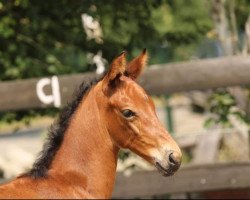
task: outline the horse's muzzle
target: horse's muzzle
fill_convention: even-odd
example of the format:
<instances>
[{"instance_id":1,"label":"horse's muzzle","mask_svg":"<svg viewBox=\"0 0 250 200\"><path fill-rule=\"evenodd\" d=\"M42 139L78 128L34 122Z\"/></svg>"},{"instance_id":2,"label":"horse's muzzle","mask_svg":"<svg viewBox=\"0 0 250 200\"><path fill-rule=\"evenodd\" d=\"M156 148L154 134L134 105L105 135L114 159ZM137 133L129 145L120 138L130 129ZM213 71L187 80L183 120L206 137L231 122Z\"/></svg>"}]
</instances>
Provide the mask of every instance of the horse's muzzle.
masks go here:
<instances>
[{"instance_id":1,"label":"horse's muzzle","mask_svg":"<svg viewBox=\"0 0 250 200\"><path fill-rule=\"evenodd\" d=\"M161 161L156 159L155 160L154 165L155 163L155 166L158 170L163 176L170 176L174 174L179 168L180 167L182 158L181 153L179 153L175 151L168 151L166 154L165 159Z\"/></svg>"}]
</instances>

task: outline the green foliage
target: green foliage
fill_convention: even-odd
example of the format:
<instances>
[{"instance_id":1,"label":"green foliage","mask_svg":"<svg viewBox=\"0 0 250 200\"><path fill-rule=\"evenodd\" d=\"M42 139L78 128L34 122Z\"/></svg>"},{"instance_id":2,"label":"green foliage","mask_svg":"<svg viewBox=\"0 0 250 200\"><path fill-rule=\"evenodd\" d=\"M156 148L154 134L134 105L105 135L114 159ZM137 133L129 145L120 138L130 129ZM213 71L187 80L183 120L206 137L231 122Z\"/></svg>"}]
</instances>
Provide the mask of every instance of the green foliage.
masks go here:
<instances>
[{"instance_id":1,"label":"green foliage","mask_svg":"<svg viewBox=\"0 0 250 200\"><path fill-rule=\"evenodd\" d=\"M119 151L119 155L118 156L121 161L123 161L127 159L130 155L131 154L130 151L124 150L123 149Z\"/></svg>"},{"instance_id":2,"label":"green foliage","mask_svg":"<svg viewBox=\"0 0 250 200\"><path fill-rule=\"evenodd\" d=\"M16 121L20 121L24 123L24 124L28 126L29 125L31 120L35 117L40 117L47 116L56 117L56 114L57 116L59 110L56 108L47 108L45 109L33 109L22 111L15 112L17 111L11 111L4 113L0 113L0 121L7 123L11 123Z\"/></svg>"},{"instance_id":3,"label":"green foliage","mask_svg":"<svg viewBox=\"0 0 250 200\"><path fill-rule=\"evenodd\" d=\"M245 29L245 24L249 15L250 5L250 1L248 0L239 0L241 1L234 0L235 6L235 13L237 20L236 18L238 26L238 27L240 31L244 31ZM230 1L226 2L229 3L229 2Z\"/></svg>"},{"instance_id":4,"label":"green foliage","mask_svg":"<svg viewBox=\"0 0 250 200\"><path fill-rule=\"evenodd\" d=\"M226 91L221 89L216 91L210 96L209 101L209 110L212 115L212 116L208 118L205 122L205 127L211 127L217 125L222 125L222 127L231 127L233 126L231 122L230 121L230 116L234 116L239 120L244 122L247 123L247 118L246 113L240 110L236 107L236 102L235 98Z\"/></svg>"},{"instance_id":5,"label":"green foliage","mask_svg":"<svg viewBox=\"0 0 250 200\"><path fill-rule=\"evenodd\" d=\"M55 74L73 73L75 72L84 71L84 67L81 66L86 64L86 54L82 50L81 43L84 45L83 33L80 19L76 20L76 15L69 19L65 18L67 14L72 13L76 5L74 4L70 7L66 6L66 1L62 1L61 4L56 3L53 1L49 3L45 3L41 1L13 0L1 1L0 12L0 67L1 71L0 76L1 80L18 79L23 78L43 76ZM60 13L60 9L64 9L64 13ZM75 62L79 60L80 62Z\"/></svg>"},{"instance_id":6,"label":"green foliage","mask_svg":"<svg viewBox=\"0 0 250 200\"><path fill-rule=\"evenodd\" d=\"M222 125L226 127L231 125L228 117L230 116L232 106L236 105L235 104L235 100L230 94L223 90L221 92L220 90L212 94L209 100L210 110L211 113L215 114L213 118L209 118L205 123L205 126L211 126L217 123L221 123Z\"/></svg>"},{"instance_id":7,"label":"green foliage","mask_svg":"<svg viewBox=\"0 0 250 200\"><path fill-rule=\"evenodd\" d=\"M95 69L88 62L87 57L87 53L97 53L98 49L102 51L105 58L109 61L122 50L125 49L133 56L146 47L152 50L152 54L157 54L159 47L167 43L172 46L168 49L173 52L169 59L175 59L175 54L174 49L181 45L184 50L183 44L189 44L199 41L211 28L211 21L209 17L203 1L174 1L153 0L143 1L136 0L134 1L127 0L121 1L109 0L97 1L71 1L67 0L46 2L42 1L14 0L1 0L0 5L0 79L5 80L25 78L59 74L82 72ZM96 43L95 40L87 40L86 35L82 27L81 16L84 12L99 20L103 31L103 43ZM198 8L193 13L194 7ZM159 61L155 59L154 62Z\"/></svg>"},{"instance_id":8,"label":"green foliage","mask_svg":"<svg viewBox=\"0 0 250 200\"><path fill-rule=\"evenodd\" d=\"M196 43L199 39L204 38L204 36L212 27L212 21L210 20L209 13L210 5L208 2L204 1L190 0L186 1L180 0L171 1L171 10L174 16L172 24L170 31L166 32L166 36L168 37L169 41L181 44L185 44Z\"/></svg>"}]
</instances>

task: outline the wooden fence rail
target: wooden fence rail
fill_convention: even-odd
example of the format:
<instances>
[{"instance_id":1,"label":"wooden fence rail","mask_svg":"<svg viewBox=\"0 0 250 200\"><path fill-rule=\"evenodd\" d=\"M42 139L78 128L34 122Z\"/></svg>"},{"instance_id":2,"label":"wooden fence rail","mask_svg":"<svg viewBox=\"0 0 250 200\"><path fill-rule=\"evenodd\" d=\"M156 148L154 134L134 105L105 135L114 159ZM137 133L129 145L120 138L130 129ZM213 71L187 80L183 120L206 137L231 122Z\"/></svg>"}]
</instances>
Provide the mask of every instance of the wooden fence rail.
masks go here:
<instances>
[{"instance_id":1,"label":"wooden fence rail","mask_svg":"<svg viewBox=\"0 0 250 200\"><path fill-rule=\"evenodd\" d=\"M156 171L138 171L134 173L129 177L125 177L121 172L117 175L115 188L113 194L113 198L129 198L150 197L160 195L178 193L200 192L209 191L228 189L241 189L250 188L250 162L243 162L241 163L232 163L199 165L185 166L180 169L173 177L166 178L161 175Z\"/></svg>"},{"instance_id":2,"label":"wooden fence rail","mask_svg":"<svg viewBox=\"0 0 250 200\"><path fill-rule=\"evenodd\" d=\"M149 68L138 81L151 95L165 94L182 91L196 90L200 90L230 86L243 85L250 85L250 57L238 57L227 57L212 59L197 60L193 61L167 64L155 65ZM46 78L35 78L23 80L9 81L0 82L0 111L17 110L21 110L33 108L58 107L65 105L67 101L69 101L75 88L84 80L92 78L97 75L93 73L86 73L82 74L57 76Z\"/></svg>"}]
</instances>

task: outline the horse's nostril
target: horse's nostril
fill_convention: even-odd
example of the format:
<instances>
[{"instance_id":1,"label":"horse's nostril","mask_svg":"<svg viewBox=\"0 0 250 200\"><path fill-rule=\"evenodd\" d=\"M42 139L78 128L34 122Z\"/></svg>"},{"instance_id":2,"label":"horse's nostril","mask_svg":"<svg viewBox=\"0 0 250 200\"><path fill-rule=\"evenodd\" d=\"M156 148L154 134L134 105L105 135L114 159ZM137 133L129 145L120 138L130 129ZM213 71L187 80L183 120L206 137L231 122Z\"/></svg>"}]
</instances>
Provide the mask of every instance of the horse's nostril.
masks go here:
<instances>
[{"instance_id":1,"label":"horse's nostril","mask_svg":"<svg viewBox=\"0 0 250 200\"><path fill-rule=\"evenodd\" d=\"M172 152L169 156L169 159L170 163L175 164L176 162L173 157L173 153Z\"/></svg>"},{"instance_id":2,"label":"horse's nostril","mask_svg":"<svg viewBox=\"0 0 250 200\"><path fill-rule=\"evenodd\" d=\"M173 166L177 165L180 165L181 159L181 158L177 152L171 152L169 155L169 160L170 164L175 165Z\"/></svg>"}]
</instances>

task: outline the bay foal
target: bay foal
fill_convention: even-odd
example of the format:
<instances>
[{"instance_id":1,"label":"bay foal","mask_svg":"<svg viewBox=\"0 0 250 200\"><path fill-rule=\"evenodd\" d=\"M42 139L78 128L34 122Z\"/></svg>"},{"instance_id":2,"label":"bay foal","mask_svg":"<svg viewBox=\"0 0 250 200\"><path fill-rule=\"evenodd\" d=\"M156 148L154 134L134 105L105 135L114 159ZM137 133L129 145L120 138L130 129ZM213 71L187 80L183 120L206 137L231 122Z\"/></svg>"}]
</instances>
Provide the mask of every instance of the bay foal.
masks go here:
<instances>
[{"instance_id":1,"label":"bay foal","mask_svg":"<svg viewBox=\"0 0 250 200\"><path fill-rule=\"evenodd\" d=\"M172 175L179 167L181 162L181 151L177 145L159 121L156 115L154 105L152 100L138 84L134 81L140 74L147 60L147 54L144 50L142 54L127 64L124 53L118 56L112 63L108 72L101 80L82 84L75 100L62 113L57 124L53 126L39 158L34 164L32 169L28 172L20 176L7 184L0 186L0 198L110 198L112 193L115 177L118 153L120 148L128 148L148 161L156 166L161 173L166 176Z\"/></svg>"}]
</instances>

